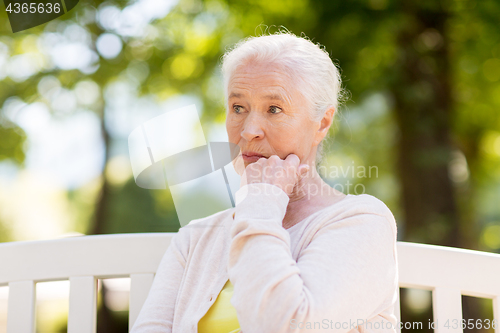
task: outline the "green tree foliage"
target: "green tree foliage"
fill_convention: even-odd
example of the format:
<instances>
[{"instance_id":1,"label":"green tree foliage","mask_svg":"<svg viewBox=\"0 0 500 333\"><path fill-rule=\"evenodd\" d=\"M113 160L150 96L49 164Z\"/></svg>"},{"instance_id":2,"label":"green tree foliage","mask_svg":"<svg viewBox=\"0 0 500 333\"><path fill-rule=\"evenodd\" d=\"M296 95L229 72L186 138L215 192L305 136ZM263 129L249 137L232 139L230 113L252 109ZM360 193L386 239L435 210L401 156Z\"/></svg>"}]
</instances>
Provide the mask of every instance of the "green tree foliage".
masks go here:
<instances>
[{"instance_id":1,"label":"green tree foliage","mask_svg":"<svg viewBox=\"0 0 500 333\"><path fill-rule=\"evenodd\" d=\"M346 104L338 112L330 134L328 149L323 164L327 166L343 165L346 169L353 160L355 166L377 166L377 177L348 176L332 179L324 175L330 184L359 184L388 204L397 217L400 239L494 251L500 251L500 205L500 96L500 2L493 0L425 0L421 1L371 0L340 1L320 0L181 0L169 13L146 24L142 33L129 36L114 25L119 19L101 21L101 15L118 15L133 3L121 1L81 2L71 12L52 22L12 35L4 12L0 12L0 61L3 53L8 59L31 52L41 57L39 48L51 38L71 36L71 29L83 29L91 49L95 51L97 39L105 33L114 33L123 44L122 50L115 58L98 57L93 70L61 69L43 63L26 78L6 76L0 71L0 158L23 162L25 134L8 119L8 104L17 99L27 103L44 102L55 116L72 116L52 108L49 94L43 89L47 82L59 82L62 88L72 92L82 81L97 85L100 97L84 107L93 111L101 120L101 134L106 147L106 162L110 159L115 138L109 130L107 90L118 82L125 82L143 96L148 96L159 102L183 94L197 97L203 106L202 123L208 131L212 123L224 123L223 94L218 65L221 56L227 48L244 37L277 31L282 25L299 36L303 32L315 42L322 44L342 70L344 85L349 92ZM122 186L113 186L103 173L102 189L97 196L93 217L87 218L90 232L175 231L178 225L169 192L141 190L130 180Z\"/></svg>"},{"instance_id":2,"label":"green tree foliage","mask_svg":"<svg viewBox=\"0 0 500 333\"><path fill-rule=\"evenodd\" d=\"M202 123L220 122L224 120L221 85L218 69L220 57L227 47L245 36L274 32L282 26L299 35L302 31L315 42L320 42L342 68L345 88L351 93L349 101L344 109L339 110L331 138L330 154L325 160L329 163L341 162L341 157L346 156L366 166L375 165L380 169L377 179L354 179L383 197L398 215L400 221L406 221L405 212L410 206L401 204L398 193L413 191L410 178L417 175L410 168L408 177L400 175L404 165L393 161L410 159L404 157L407 150L401 143L407 134L416 129L415 143L431 129L441 109L446 120L443 124L450 141L444 150L423 145L424 153L414 157L413 165L441 160L442 171L452 162L453 156L465 156L469 175L466 180L446 181L438 188L452 187L451 193L456 193L460 218L450 215L462 224L459 229L467 247L476 247L481 225L496 220L500 212L491 205L477 212L483 201L492 202L499 179L499 117L496 108L499 102L497 85L500 75L497 15L500 9L496 1L442 1L404 2L384 0L369 0L346 2L311 0L279 1L216 1L181 0L166 16L152 21L139 36L120 35L118 30L99 21L101 13L119 12L131 4L124 2L84 2L66 15L50 23L12 35L4 15L0 40L4 54L14 57L37 50L47 35L61 35L78 26L89 35L91 48L96 49L96 41L103 33L112 32L119 36L124 48L117 57L110 59L100 57L95 64L98 70L88 71L42 66L29 77L22 79L5 76L0 82L0 104L5 107L15 97L26 103L41 102L51 105L39 86L46 77L56 78L63 88L71 90L83 81L97 83L102 97L109 84L123 80L135 85L140 94L155 96L159 102L179 94L189 94L199 97L203 104ZM20 163L23 159L24 133L2 113L0 159L12 159ZM421 241L439 242L439 238L427 238L425 230L440 224L431 218L419 231L409 229L406 236ZM437 94L432 95L434 79L446 83L449 101L445 107L437 105L445 98ZM88 106L105 122L106 100L101 97ZM406 105L415 105L421 102L421 110L404 122L402 116L411 115ZM405 65L404 61L412 51L415 60ZM418 80L410 76L409 67L422 77ZM103 138L110 136L103 123ZM435 70L447 68L440 77ZM443 226L443 232L451 232L450 226ZM437 97L424 103L427 95ZM392 186L390 192L379 188ZM114 138L108 138L108 150ZM435 133L445 133L438 126ZM443 171L444 178L453 176ZM359 119L366 123L358 127ZM418 196L425 197L425 189Z\"/></svg>"},{"instance_id":3,"label":"green tree foliage","mask_svg":"<svg viewBox=\"0 0 500 333\"><path fill-rule=\"evenodd\" d=\"M5 124L0 129L0 136L2 139L0 142L0 161L3 160L9 159L20 165L24 162L25 156L24 152L23 145L26 139L25 132L17 126L10 122L5 121Z\"/></svg>"}]
</instances>

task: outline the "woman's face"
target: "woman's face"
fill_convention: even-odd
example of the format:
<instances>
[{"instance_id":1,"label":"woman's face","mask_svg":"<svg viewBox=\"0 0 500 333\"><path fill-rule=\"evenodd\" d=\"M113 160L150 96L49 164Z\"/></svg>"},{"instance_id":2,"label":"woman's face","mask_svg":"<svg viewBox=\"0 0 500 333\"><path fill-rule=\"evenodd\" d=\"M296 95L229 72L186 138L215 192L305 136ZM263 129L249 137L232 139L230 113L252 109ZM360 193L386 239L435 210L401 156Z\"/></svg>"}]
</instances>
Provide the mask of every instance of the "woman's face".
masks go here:
<instances>
[{"instance_id":1,"label":"woman's face","mask_svg":"<svg viewBox=\"0 0 500 333\"><path fill-rule=\"evenodd\" d=\"M242 172L243 162L245 167L258 160L259 156L250 157L246 155L254 153L268 158L272 155L277 155L283 160L291 153L296 154L302 163L307 163L314 160L317 146L326 133L319 131L321 122L314 122L309 119L307 102L287 73L273 64L247 62L238 68L230 79L228 86L228 111L226 121L226 125L229 141L238 145L243 155L238 157L239 161L235 161L235 168L240 175Z\"/></svg>"}]
</instances>

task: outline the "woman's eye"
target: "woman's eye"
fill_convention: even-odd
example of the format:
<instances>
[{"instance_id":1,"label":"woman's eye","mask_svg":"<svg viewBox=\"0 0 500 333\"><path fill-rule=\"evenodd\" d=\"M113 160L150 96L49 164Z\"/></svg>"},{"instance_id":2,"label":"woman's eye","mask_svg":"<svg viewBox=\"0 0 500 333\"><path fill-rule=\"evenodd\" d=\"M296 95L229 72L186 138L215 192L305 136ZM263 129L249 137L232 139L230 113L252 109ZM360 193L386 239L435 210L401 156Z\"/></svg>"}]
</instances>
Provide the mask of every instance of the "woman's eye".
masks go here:
<instances>
[{"instance_id":1,"label":"woman's eye","mask_svg":"<svg viewBox=\"0 0 500 333\"><path fill-rule=\"evenodd\" d=\"M234 104L233 109L235 112L236 113L240 113L243 111L239 108L243 108L241 107L243 106L235 105Z\"/></svg>"},{"instance_id":2,"label":"woman's eye","mask_svg":"<svg viewBox=\"0 0 500 333\"><path fill-rule=\"evenodd\" d=\"M280 108L276 106L271 106L270 108L270 112L274 114L280 113L282 111L281 108Z\"/></svg>"}]
</instances>

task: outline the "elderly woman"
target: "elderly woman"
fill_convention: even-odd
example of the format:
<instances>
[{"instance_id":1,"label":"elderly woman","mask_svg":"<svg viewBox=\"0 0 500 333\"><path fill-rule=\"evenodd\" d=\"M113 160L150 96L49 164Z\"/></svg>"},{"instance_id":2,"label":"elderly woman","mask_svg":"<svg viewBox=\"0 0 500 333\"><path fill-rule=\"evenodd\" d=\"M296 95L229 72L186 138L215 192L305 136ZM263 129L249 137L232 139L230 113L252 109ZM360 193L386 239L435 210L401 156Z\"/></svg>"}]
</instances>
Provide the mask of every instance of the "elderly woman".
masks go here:
<instances>
[{"instance_id":1,"label":"elderly woman","mask_svg":"<svg viewBox=\"0 0 500 333\"><path fill-rule=\"evenodd\" d=\"M319 332L394 332L397 324L394 312L399 290L396 245L396 225L393 215L383 202L370 195L346 195L332 188L322 180L315 168L318 150L332 123L341 87L339 72L325 51L310 41L287 32L244 39L224 55L222 64L227 111L226 125L229 141L239 146L241 153L234 162L235 168L242 176L242 185L235 195L236 207L192 222L179 230L161 261L149 295L131 332L136 333L180 332L243 333Z\"/></svg>"}]
</instances>

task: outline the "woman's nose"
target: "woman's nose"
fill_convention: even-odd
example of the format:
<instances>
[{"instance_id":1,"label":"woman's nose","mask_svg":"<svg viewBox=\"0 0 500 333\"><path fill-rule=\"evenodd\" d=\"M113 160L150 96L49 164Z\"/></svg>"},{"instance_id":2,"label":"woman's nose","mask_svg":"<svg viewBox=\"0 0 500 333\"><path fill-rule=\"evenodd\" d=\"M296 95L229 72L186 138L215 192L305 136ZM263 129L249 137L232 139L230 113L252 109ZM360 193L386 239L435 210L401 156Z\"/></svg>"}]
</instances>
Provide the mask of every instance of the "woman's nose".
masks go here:
<instances>
[{"instance_id":1,"label":"woman's nose","mask_svg":"<svg viewBox=\"0 0 500 333\"><path fill-rule=\"evenodd\" d=\"M245 120L243 130L241 133L241 135L246 141L250 142L251 140L260 138L261 140L264 136L263 126L263 122L261 118L257 115L250 113Z\"/></svg>"}]
</instances>

